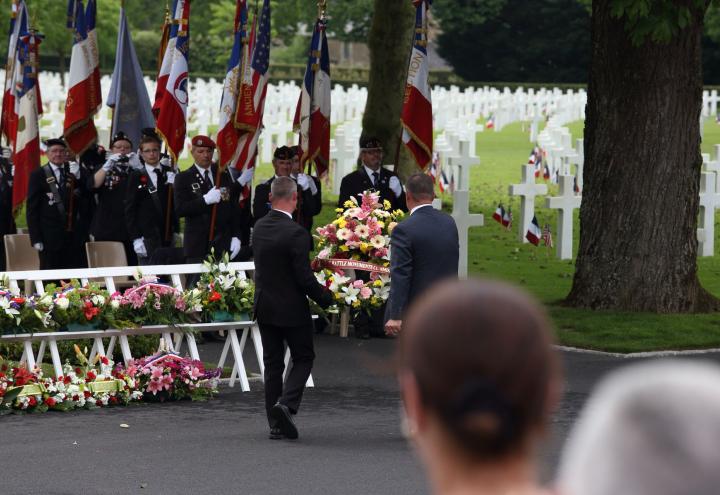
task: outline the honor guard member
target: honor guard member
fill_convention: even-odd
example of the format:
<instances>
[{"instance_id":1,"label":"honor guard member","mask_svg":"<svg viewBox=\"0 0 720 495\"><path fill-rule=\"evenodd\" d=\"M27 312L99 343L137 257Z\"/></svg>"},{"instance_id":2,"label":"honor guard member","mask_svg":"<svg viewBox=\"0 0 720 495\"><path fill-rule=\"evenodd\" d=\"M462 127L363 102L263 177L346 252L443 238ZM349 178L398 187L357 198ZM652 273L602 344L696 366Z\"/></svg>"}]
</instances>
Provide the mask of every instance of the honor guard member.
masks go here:
<instances>
[{"instance_id":1,"label":"honor guard member","mask_svg":"<svg viewBox=\"0 0 720 495\"><path fill-rule=\"evenodd\" d=\"M185 226L183 246L186 263L201 263L214 248L216 258L222 257L225 252L229 252L231 261L237 257L241 249L241 222L236 207L239 197L239 188L226 168L220 175L220 182L216 183L218 166L212 162L215 144L208 136L197 135L193 138L191 152L195 164L177 175L175 179L174 199L176 216L185 218ZM209 239L211 227L213 207L217 207L212 241Z\"/></svg>"},{"instance_id":2,"label":"honor guard member","mask_svg":"<svg viewBox=\"0 0 720 495\"><path fill-rule=\"evenodd\" d=\"M131 171L128 178L127 193L125 204L125 219L127 231L132 242L134 252L137 256L140 265L155 264L151 260L155 252L160 248L173 247L175 234L179 231L179 225L172 206L172 188L175 178L174 168L161 164L161 140L155 135L146 135L141 138L139 149L141 160L145 163L141 168Z\"/></svg>"},{"instance_id":3,"label":"honor guard member","mask_svg":"<svg viewBox=\"0 0 720 495\"><path fill-rule=\"evenodd\" d=\"M16 234L16 227L13 214L12 199L14 168L10 159L11 152L10 148L2 148L2 152L0 156L0 272L6 271L6 257L4 243L4 234Z\"/></svg>"},{"instance_id":4,"label":"honor guard member","mask_svg":"<svg viewBox=\"0 0 720 495\"><path fill-rule=\"evenodd\" d=\"M365 190L374 190L380 193L380 200L389 200L392 210L398 210L407 211L404 191L397 174L382 167L383 157L383 150L381 142L375 137L362 137L360 141L360 157L361 165L357 170L348 174L342 179L339 194L338 207L343 208L346 201L353 197L358 198Z\"/></svg>"},{"instance_id":5,"label":"honor guard member","mask_svg":"<svg viewBox=\"0 0 720 495\"><path fill-rule=\"evenodd\" d=\"M310 232L312 237L313 217L319 214L322 208L322 201L321 182L317 177L304 173L301 169L301 160L302 151L299 146L295 145L289 147L292 153L293 159L292 168L290 177L297 182L303 192L303 197L308 196L307 191L309 190L311 194L309 195L312 199L307 210L313 214L302 218L298 221ZM300 207L304 206L301 203Z\"/></svg>"},{"instance_id":6,"label":"honor guard member","mask_svg":"<svg viewBox=\"0 0 720 495\"><path fill-rule=\"evenodd\" d=\"M127 196L128 186L128 178L131 171L141 169L142 165L137 155L133 150L133 145L124 132L117 132L111 140L110 152L101 168L95 172L93 179L93 186L97 196L98 202L91 228L91 233L96 241L116 241L124 244L128 264L133 267L139 263L126 227L124 202Z\"/></svg>"},{"instance_id":7,"label":"honor guard member","mask_svg":"<svg viewBox=\"0 0 720 495\"><path fill-rule=\"evenodd\" d=\"M298 204L292 218L310 232L313 222L313 217L319 213L322 206L320 198L320 190L312 179L308 175L299 173L293 176L294 161L297 155L292 148L285 146L276 148L272 162L276 174L266 181L256 186L253 204L253 215L256 222L270 211L271 207L269 196L272 183L277 177L290 177L298 184Z\"/></svg>"},{"instance_id":8,"label":"honor guard member","mask_svg":"<svg viewBox=\"0 0 720 495\"><path fill-rule=\"evenodd\" d=\"M61 139L50 139L45 142L49 163L33 171L29 178L26 217L32 245L39 253L41 269L79 268L87 265L84 245L87 240L86 233L79 226L83 224L80 205L87 195L86 180L78 164L67 162L66 143Z\"/></svg>"}]
</instances>

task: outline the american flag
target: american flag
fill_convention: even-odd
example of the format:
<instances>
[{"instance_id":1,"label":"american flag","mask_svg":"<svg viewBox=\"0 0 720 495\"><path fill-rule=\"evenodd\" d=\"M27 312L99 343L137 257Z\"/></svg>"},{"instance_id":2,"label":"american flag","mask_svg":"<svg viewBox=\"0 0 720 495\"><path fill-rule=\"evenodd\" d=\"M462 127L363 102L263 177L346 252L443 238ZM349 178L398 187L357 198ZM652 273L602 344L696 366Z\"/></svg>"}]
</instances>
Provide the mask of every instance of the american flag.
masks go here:
<instances>
[{"instance_id":1,"label":"american flag","mask_svg":"<svg viewBox=\"0 0 720 495\"><path fill-rule=\"evenodd\" d=\"M546 223L543 229L542 234L542 240L545 246L549 248L553 248L553 240L550 225Z\"/></svg>"}]
</instances>

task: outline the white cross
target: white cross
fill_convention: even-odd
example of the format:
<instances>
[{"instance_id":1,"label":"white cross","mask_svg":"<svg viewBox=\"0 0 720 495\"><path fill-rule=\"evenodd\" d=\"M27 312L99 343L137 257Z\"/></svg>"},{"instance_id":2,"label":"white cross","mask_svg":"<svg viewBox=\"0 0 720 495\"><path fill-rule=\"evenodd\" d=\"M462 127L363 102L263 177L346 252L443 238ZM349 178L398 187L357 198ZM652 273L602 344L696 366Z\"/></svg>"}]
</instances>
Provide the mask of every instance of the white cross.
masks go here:
<instances>
[{"instance_id":1,"label":"white cross","mask_svg":"<svg viewBox=\"0 0 720 495\"><path fill-rule=\"evenodd\" d=\"M453 195L453 207L452 216L454 219L458 230L459 240L459 258L458 275L462 278L466 278L468 273L468 234L470 227L484 226L484 216L481 214L469 214L469 191L455 191Z\"/></svg>"},{"instance_id":2,"label":"white cross","mask_svg":"<svg viewBox=\"0 0 720 495\"><path fill-rule=\"evenodd\" d=\"M529 242L525 237L530 223L534 215L534 204L536 196L547 194L547 186L544 184L535 184L534 165L522 165L522 184L509 185L509 196L521 196L520 217L519 241L525 243Z\"/></svg>"},{"instance_id":3,"label":"white cross","mask_svg":"<svg viewBox=\"0 0 720 495\"><path fill-rule=\"evenodd\" d=\"M360 150L356 150L351 137L347 135L344 126L339 126L335 131L334 140L335 148L331 151L331 155L335 162L335 168L333 172L333 194L339 194L341 182L344 177L353 170Z\"/></svg>"},{"instance_id":4,"label":"white cross","mask_svg":"<svg viewBox=\"0 0 720 495\"><path fill-rule=\"evenodd\" d=\"M452 156L447 159L450 165L458 167L459 171L459 177L460 181L456 185L456 190L469 190L470 180L470 167L479 165L480 162L477 156L474 156L471 152L470 143L465 139L460 139L458 142L458 156Z\"/></svg>"},{"instance_id":5,"label":"white cross","mask_svg":"<svg viewBox=\"0 0 720 495\"><path fill-rule=\"evenodd\" d=\"M716 179L714 172L702 172L700 183L700 219L699 223L700 227L697 230L697 236L699 244L699 256L714 256L714 236L715 210L718 206L718 196L715 189Z\"/></svg>"},{"instance_id":6,"label":"white cross","mask_svg":"<svg viewBox=\"0 0 720 495\"><path fill-rule=\"evenodd\" d=\"M572 259L573 237L573 211L581 206L581 197L575 195L573 186L574 176L570 175L561 175L559 185L559 196L546 198L545 207L558 210L557 249L557 257L560 259Z\"/></svg>"}]
</instances>

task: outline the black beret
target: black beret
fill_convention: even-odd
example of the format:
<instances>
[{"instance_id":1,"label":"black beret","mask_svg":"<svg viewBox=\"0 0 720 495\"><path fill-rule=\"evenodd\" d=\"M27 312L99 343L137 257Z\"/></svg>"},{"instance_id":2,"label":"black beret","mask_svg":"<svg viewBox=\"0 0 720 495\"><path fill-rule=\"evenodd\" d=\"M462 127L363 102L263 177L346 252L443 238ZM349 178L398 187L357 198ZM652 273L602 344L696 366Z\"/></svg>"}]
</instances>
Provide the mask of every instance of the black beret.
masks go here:
<instances>
[{"instance_id":1,"label":"black beret","mask_svg":"<svg viewBox=\"0 0 720 495\"><path fill-rule=\"evenodd\" d=\"M52 146L59 145L64 147L68 147L66 143L62 137L58 138L51 138L44 141L45 146L48 148Z\"/></svg>"},{"instance_id":2,"label":"black beret","mask_svg":"<svg viewBox=\"0 0 720 495\"><path fill-rule=\"evenodd\" d=\"M277 147L274 153L274 159L287 160L291 160L296 153L288 146L281 146Z\"/></svg>"}]
</instances>

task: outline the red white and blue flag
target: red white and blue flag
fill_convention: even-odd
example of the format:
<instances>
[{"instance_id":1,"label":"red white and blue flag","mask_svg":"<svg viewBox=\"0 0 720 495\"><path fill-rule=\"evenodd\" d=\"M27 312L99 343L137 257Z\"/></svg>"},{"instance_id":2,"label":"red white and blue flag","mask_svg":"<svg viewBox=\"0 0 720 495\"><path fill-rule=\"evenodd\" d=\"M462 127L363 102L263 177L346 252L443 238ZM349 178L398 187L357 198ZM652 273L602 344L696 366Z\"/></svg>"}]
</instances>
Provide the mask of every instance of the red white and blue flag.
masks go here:
<instances>
[{"instance_id":1,"label":"red white and blue flag","mask_svg":"<svg viewBox=\"0 0 720 495\"><path fill-rule=\"evenodd\" d=\"M42 112L42 104L38 81L39 65L39 47L42 37L27 30L27 25L23 22L16 47L17 51L17 61L15 65L14 110L17 120L16 133L13 140L13 163L15 167L12 202L14 210L24 201L27 195L29 177L32 171L39 167L41 158L38 117Z\"/></svg>"},{"instance_id":2,"label":"red white and blue flag","mask_svg":"<svg viewBox=\"0 0 720 495\"><path fill-rule=\"evenodd\" d=\"M534 215L532 221L529 226L525 237L528 241L538 247L542 234L539 225L535 216Z\"/></svg>"},{"instance_id":3,"label":"red white and blue flag","mask_svg":"<svg viewBox=\"0 0 720 495\"><path fill-rule=\"evenodd\" d=\"M175 163L183 150L186 134L186 116L189 93L188 68L190 0L175 0L173 7L171 31L158 78L155 101L153 110L156 114L156 130L165 143L169 154Z\"/></svg>"},{"instance_id":4,"label":"red white and blue flag","mask_svg":"<svg viewBox=\"0 0 720 495\"><path fill-rule=\"evenodd\" d=\"M77 154L81 153L97 140L97 133L93 120L102 103L100 87L99 58L95 28L96 20L96 0L88 0L87 8L84 7L83 0L68 0L68 28L72 29L74 37L74 42L71 54L68 93L65 106L64 129L64 136L69 148Z\"/></svg>"},{"instance_id":5,"label":"red white and blue flag","mask_svg":"<svg viewBox=\"0 0 720 495\"><path fill-rule=\"evenodd\" d=\"M10 22L7 62L5 66L6 74L2 108L2 120L0 124L2 128L2 133L5 137L7 142L12 146L14 141L17 127L17 115L15 112L14 88L15 84L14 77L17 60L17 46L19 35L22 27L23 32L27 31L27 9L24 0L20 0L20 2L13 1Z\"/></svg>"},{"instance_id":6,"label":"red white and blue flag","mask_svg":"<svg viewBox=\"0 0 720 495\"><path fill-rule=\"evenodd\" d=\"M505 210L501 203L499 204L496 209L492 217L495 221L499 223L504 225L503 221L505 214Z\"/></svg>"},{"instance_id":7,"label":"red white and blue flag","mask_svg":"<svg viewBox=\"0 0 720 495\"><path fill-rule=\"evenodd\" d=\"M495 129L494 116L491 115L488 119L485 124L485 128L488 129Z\"/></svg>"},{"instance_id":8,"label":"red white and blue flag","mask_svg":"<svg viewBox=\"0 0 720 495\"><path fill-rule=\"evenodd\" d=\"M249 42L247 33L248 13L246 0L237 0L234 27L234 41L226 72L220 106L219 127L217 139L220 166L225 167L231 164L236 155L238 140L241 134L234 126L235 113L240 95L239 91L240 85L249 57Z\"/></svg>"},{"instance_id":9,"label":"red white and blue flag","mask_svg":"<svg viewBox=\"0 0 720 495\"><path fill-rule=\"evenodd\" d=\"M412 154L420 169L425 170L431 162L433 146L433 132L431 91L428 79L429 73L427 50L427 12L431 4L431 0L413 0L413 4L416 8L415 36L410 58L401 118L402 132L402 140Z\"/></svg>"},{"instance_id":10,"label":"red white and blue flag","mask_svg":"<svg viewBox=\"0 0 720 495\"><path fill-rule=\"evenodd\" d=\"M326 22L325 18L318 18L315 25L304 79L294 121L294 130L300 134L299 144L302 151L301 162L301 168L305 170L305 165L314 162L316 170L318 176L323 176L327 173L330 157L330 122L331 100L331 86L329 53L326 32Z\"/></svg>"},{"instance_id":11,"label":"red white and blue flag","mask_svg":"<svg viewBox=\"0 0 720 495\"><path fill-rule=\"evenodd\" d=\"M551 248L553 247L553 241L552 236L551 229L549 224L545 224L545 225L542 232L542 238L543 242L546 247Z\"/></svg>"}]
</instances>

